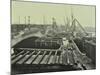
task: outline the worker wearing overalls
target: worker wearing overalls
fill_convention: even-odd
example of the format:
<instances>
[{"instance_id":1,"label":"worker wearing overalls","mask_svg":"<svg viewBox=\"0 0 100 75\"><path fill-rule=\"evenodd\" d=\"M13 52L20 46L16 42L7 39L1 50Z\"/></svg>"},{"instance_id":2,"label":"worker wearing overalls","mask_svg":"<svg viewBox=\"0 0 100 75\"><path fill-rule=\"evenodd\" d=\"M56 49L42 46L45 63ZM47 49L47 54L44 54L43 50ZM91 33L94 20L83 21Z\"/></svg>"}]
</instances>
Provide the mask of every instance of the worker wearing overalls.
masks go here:
<instances>
[{"instance_id":1,"label":"worker wearing overalls","mask_svg":"<svg viewBox=\"0 0 100 75\"><path fill-rule=\"evenodd\" d=\"M68 40L64 39L63 42L63 47L62 51L63 49L62 54L62 63L65 65L69 64L68 57L68 44L69 44Z\"/></svg>"}]
</instances>

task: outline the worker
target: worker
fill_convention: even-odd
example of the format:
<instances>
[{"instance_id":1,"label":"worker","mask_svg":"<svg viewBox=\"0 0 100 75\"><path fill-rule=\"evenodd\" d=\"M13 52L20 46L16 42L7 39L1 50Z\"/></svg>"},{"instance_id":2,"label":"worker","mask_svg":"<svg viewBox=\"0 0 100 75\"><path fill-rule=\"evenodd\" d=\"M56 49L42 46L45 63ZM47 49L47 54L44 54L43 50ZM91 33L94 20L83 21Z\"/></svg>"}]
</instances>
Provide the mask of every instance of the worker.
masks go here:
<instances>
[{"instance_id":1,"label":"worker","mask_svg":"<svg viewBox=\"0 0 100 75\"><path fill-rule=\"evenodd\" d=\"M68 63L68 50L66 49L64 49L62 53L62 63L65 65L69 64Z\"/></svg>"}]
</instances>

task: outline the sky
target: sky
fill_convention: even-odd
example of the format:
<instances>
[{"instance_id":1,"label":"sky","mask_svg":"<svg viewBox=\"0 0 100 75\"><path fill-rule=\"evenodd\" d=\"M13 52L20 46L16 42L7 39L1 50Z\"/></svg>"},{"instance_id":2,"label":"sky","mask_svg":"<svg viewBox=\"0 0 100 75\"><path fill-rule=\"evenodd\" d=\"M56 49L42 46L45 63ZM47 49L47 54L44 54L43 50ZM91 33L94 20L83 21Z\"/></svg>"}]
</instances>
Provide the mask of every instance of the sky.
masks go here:
<instances>
[{"instance_id":1,"label":"sky","mask_svg":"<svg viewBox=\"0 0 100 75\"><path fill-rule=\"evenodd\" d=\"M64 19L65 21L67 16L71 21L71 15L73 12L73 16L80 22L82 26L88 26L95 27L95 6L81 5L74 5L68 4L64 4L44 3L36 2L20 1L12 1L11 18L12 16L12 24L25 24L25 15L26 17L26 25L28 22L28 16L30 16L30 23L33 24L43 24L45 20L46 25L47 24L51 24L52 23L52 19L53 17L55 18L58 25L63 25L65 24Z\"/></svg>"}]
</instances>

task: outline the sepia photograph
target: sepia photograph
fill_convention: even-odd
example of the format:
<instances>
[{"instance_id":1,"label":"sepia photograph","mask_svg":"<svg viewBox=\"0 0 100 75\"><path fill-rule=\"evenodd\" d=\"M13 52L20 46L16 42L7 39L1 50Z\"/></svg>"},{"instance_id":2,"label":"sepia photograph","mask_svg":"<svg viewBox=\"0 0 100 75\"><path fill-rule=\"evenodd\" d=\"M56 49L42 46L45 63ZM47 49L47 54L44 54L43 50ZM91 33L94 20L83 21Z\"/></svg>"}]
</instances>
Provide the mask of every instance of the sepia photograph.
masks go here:
<instances>
[{"instance_id":1,"label":"sepia photograph","mask_svg":"<svg viewBox=\"0 0 100 75\"><path fill-rule=\"evenodd\" d=\"M26 74L41 73L48 72L52 72L71 71L90 70L95 70L96 68L96 6L94 5L88 5L74 4L45 2L26 1L22 1L12 0L11 3L11 51L11 75Z\"/></svg>"}]
</instances>

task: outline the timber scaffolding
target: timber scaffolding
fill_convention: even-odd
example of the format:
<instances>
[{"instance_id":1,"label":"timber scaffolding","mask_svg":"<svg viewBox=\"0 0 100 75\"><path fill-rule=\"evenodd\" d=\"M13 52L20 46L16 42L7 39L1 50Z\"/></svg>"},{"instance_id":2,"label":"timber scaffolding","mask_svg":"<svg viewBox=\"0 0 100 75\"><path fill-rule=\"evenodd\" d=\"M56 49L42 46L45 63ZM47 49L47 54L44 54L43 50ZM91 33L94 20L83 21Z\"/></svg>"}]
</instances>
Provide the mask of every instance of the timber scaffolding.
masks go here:
<instances>
[{"instance_id":1,"label":"timber scaffolding","mask_svg":"<svg viewBox=\"0 0 100 75\"><path fill-rule=\"evenodd\" d=\"M85 47L86 51L84 53L80 50L80 48L76 42L78 38L84 39L82 38L89 35L88 34L82 26L75 17L74 19L73 17L71 25L68 24L70 24L68 20L67 23L68 21L67 25L65 22L66 27L67 26L69 27L64 31L66 32L60 32L59 34L58 26L57 26L55 18L52 18L53 22L52 27L51 25L52 29L51 30L45 29L45 33L43 34L46 36L40 37L42 38L38 37L36 39L36 35L35 37L31 36L31 38L24 39L21 41L12 46L12 51L14 51L11 55L11 59L12 75L15 74L33 73L41 72L62 71L80 70L95 69L95 43L91 43L89 39L89 41L85 39L84 40L84 45L87 44L89 46L89 51L87 51L88 50L88 48ZM86 36L81 35L77 38L76 31L76 23L79 26L85 35ZM30 25L26 28L29 28L29 32L31 32L31 27L30 23L28 23ZM21 35L22 39L28 33L29 35L28 31L25 35L25 33ZM30 21L30 20L27 21L31 22ZM52 33L49 32L52 31ZM94 53L91 52L93 51ZM28 18L30 19L30 17ZM83 44L82 45L83 47Z\"/></svg>"},{"instance_id":2,"label":"timber scaffolding","mask_svg":"<svg viewBox=\"0 0 100 75\"><path fill-rule=\"evenodd\" d=\"M64 46L68 44L64 43L66 44L63 43L67 41L67 40L62 39L62 42L59 43L60 47L58 47L56 46L58 42L58 40L57 40L54 48L53 49L51 48L48 49L44 48L44 47L48 46L49 48L50 46L51 45L48 45L42 41L40 41L41 43L36 44L41 47L42 47L41 49L37 48L37 46L34 46L34 48L17 48L20 46L17 46L11 49L15 50L14 51L14 52L11 56L12 72L16 74L32 73L42 72L59 71L64 71L79 70L93 69L96 67L91 67L91 59L86 56L86 55L81 52L80 51L79 49L73 40L70 40L69 46L68 47ZM53 44L56 41L52 42L54 41L49 41L49 43ZM64 53L65 48L66 50ZM80 65L80 66L77 65L81 64ZM23 44L25 44L24 42ZM22 45L21 43L20 45ZM23 45L22 47L24 47ZM45 46L43 47L41 46ZM42 45L39 45L40 44ZM51 46L52 47L52 44Z\"/></svg>"}]
</instances>

